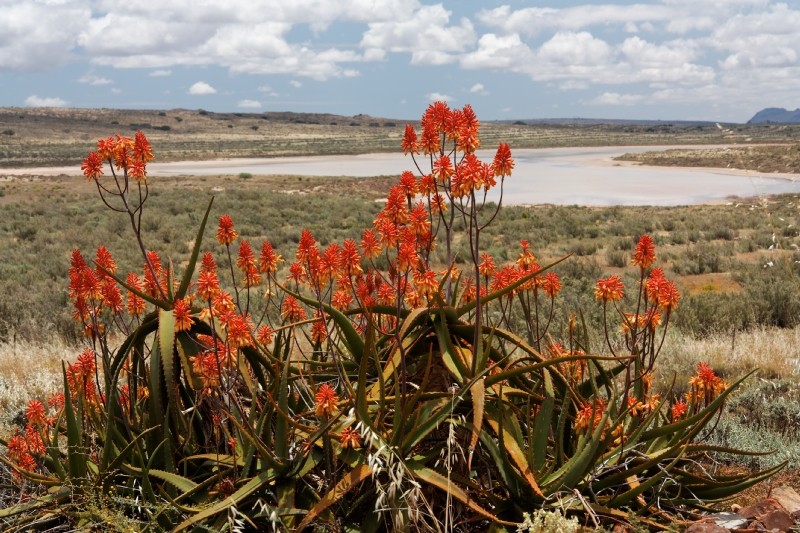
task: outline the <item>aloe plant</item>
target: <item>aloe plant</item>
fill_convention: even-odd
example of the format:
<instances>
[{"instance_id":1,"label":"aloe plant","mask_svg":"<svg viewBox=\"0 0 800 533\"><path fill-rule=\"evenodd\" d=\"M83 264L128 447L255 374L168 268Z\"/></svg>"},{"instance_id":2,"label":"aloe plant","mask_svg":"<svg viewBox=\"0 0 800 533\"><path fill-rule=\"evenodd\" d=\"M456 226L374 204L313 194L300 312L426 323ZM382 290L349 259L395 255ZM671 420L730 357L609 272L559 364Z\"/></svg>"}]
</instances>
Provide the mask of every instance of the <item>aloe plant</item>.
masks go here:
<instances>
[{"instance_id":1,"label":"aloe plant","mask_svg":"<svg viewBox=\"0 0 800 533\"><path fill-rule=\"evenodd\" d=\"M53 417L36 416L32 432L8 440L9 455L0 458L20 478L50 491L0 512L9 529L56 521L89 527L105 516L92 503L99 494L109 509L142 530L333 529L359 530L512 530L535 510L555 505L587 524L636 520L657 529L662 518L727 497L775 473L716 478L694 467L703 455L717 450L701 438L741 379L729 386L706 367L699 368L688 398L660 397L649 390L666 329L680 298L674 285L656 268L653 241L644 235L633 254L639 281L626 299L621 278L600 279L594 292L606 318L606 330L592 334L572 319L563 332L554 327L554 302L562 285L555 271L562 259L542 268L524 239L516 262L498 268L481 247L481 231L494 220L501 203L486 202L490 190L502 188L513 167L510 148L502 144L491 164L477 159L479 123L470 107L458 111L436 102L424 114L420 136L410 125L401 144L421 176L404 172L372 226L361 237L321 249L308 230L301 233L294 261L281 270L281 257L266 242L258 258L227 215L219 217L217 257L202 249L212 203L205 210L188 263L179 272L146 246L141 222L149 189L145 167L153 153L144 135L103 139L83 167L107 205L129 219L143 262L143 275L120 276L108 251L101 247L91 268L77 250L72 259L70 296L91 348L64 371L64 395L53 403ZM467 242L468 258L456 257L454 242ZM436 246L444 248L443 264L434 262ZM103 178L104 161L110 164L111 178Z\"/></svg>"}]
</instances>

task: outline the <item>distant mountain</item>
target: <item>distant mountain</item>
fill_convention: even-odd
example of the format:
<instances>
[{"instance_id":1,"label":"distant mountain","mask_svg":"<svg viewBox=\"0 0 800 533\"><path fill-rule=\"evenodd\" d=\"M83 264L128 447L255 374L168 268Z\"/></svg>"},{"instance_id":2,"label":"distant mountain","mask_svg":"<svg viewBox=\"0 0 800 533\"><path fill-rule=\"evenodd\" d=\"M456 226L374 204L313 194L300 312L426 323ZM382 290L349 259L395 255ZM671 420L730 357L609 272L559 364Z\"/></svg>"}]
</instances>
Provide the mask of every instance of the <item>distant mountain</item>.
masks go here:
<instances>
[{"instance_id":1,"label":"distant mountain","mask_svg":"<svg viewBox=\"0 0 800 533\"><path fill-rule=\"evenodd\" d=\"M796 109L792 111L781 108L765 108L754 115L748 122L748 124L769 123L800 123L800 109Z\"/></svg>"}]
</instances>

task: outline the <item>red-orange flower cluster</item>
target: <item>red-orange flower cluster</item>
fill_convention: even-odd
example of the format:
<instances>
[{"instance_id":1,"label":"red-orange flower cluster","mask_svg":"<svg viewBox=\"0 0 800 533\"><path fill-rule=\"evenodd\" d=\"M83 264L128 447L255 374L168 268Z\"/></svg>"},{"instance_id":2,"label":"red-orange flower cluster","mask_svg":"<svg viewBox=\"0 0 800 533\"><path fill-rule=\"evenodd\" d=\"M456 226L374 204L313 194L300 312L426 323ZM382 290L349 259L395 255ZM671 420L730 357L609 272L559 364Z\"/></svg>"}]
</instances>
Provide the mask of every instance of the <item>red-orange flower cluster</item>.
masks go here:
<instances>
[{"instance_id":1,"label":"red-orange flower cluster","mask_svg":"<svg viewBox=\"0 0 800 533\"><path fill-rule=\"evenodd\" d=\"M624 287L620 278L617 276L612 275L602 279L598 280L595 289L595 296L597 300L605 302L612 301L617 301L621 300L624 294Z\"/></svg>"},{"instance_id":2,"label":"red-orange flower cluster","mask_svg":"<svg viewBox=\"0 0 800 533\"><path fill-rule=\"evenodd\" d=\"M338 410L337 404L339 400L334 388L326 383L320 386L315 396L315 412L318 417L322 418L326 418L330 416Z\"/></svg>"}]
</instances>

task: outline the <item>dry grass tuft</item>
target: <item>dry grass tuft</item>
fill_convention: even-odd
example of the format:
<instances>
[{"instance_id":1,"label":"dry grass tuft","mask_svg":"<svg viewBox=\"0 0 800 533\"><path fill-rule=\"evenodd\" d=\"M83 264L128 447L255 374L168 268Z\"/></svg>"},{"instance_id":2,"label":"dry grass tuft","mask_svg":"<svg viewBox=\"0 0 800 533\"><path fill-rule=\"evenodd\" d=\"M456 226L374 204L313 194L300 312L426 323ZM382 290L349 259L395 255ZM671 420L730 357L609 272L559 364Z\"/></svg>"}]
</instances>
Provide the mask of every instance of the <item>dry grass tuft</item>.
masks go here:
<instances>
[{"instance_id":1,"label":"dry grass tuft","mask_svg":"<svg viewBox=\"0 0 800 533\"><path fill-rule=\"evenodd\" d=\"M672 330L668 334L659 363L660 367L658 373L664 380L670 380L676 375L676 391L682 392L687 387L682 378L694 374L698 362L706 362L727 380L731 381L754 369L758 369L758 376L765 379L800 379L800 327L791 329L761 328L749 332L727 333L719 333L697 338ZM662 383L665 389L670 383Z\"/></svg>"},{"instance_id":2,"label":"dry grass tuft","mask_svg":"<svg viewBox=\"0 0 800 533\"><path fill-rule=\"evenodd\" d=\"M50 342L44 343L23 341L0 344L0 435L7 435L14 424L14 418L22 412L30 400L37 399L44 401L62 390L62 361L72 361L79 350L55 337Z\"/></svg>"}]
</instances>

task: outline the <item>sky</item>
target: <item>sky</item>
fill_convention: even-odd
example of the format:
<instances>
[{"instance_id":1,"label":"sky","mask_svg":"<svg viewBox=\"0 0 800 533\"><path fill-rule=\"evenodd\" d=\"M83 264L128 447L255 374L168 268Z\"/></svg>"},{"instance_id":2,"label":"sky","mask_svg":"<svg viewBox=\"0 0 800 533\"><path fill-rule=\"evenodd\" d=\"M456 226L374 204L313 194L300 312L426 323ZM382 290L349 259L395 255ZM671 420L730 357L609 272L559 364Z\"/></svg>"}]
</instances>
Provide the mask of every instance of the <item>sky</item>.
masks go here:
<instances>
[{"instance_id":1,"label":"sky","mask_svg":"<svg viewBox=\"0 0 800 533\"><path fill-rule=\"evenodd\" d=\"M88 107L158 109L184 108L223 112L292 111L348 115L364 114L397 119L417 119L431 101L444 100L456 108L470 103L481 120L553 118L595 118L745 122L764 107L800 108L800 3L763 0L558 1L373 0L0 0L0 107Z\"/></svg>"}]
</instances>

